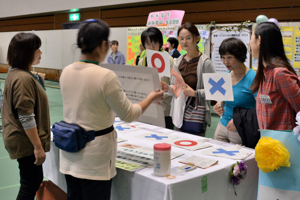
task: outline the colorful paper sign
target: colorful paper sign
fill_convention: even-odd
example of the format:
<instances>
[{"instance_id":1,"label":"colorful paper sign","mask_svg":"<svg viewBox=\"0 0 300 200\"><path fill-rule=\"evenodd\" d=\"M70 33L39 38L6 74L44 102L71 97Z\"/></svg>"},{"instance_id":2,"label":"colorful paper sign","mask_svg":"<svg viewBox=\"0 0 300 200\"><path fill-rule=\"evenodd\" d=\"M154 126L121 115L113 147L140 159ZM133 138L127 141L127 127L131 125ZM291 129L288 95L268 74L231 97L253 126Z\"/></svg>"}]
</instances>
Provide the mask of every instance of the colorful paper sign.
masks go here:
<instances>
[{"instance_id":1,"label":"colorful paper sign","mask_svg":"<svg viewBox=\"0 0 300 200\"><path fill-rule=\"evenodd\" d=\"M180 26L182 22L183 17L185 13L185 11L177 10L168 10L164 11L158 11L149 13L147 21L147 26L156 26L160 25L169 26Z\"/></svg>"},{"instance_id":2,"label":"colorful paper sign","mask_svg":"<svg viewBox=\"0 0 300 200\"><path fill-rule=\"evenodd\" d=\"M135 64L136 58L138 55L140 50L141 38L141 33L149 27L129 27L127 30L127 56L126 60L128 65L130 65L134 66ZM156 27L162 32L163 36L163 44L167 44L167 39L170 37L176 37L176 30L177 30L175 26L159 26L161 27Z\"/></svg>"},{"instance_id":3,"label":"colorful paper sign","mask_svg":"<svg viewBox=\"0 0 300 200\"><path fill-rule=\"evenodd\" d=\"M259 177L258 200L289 199L299 199L300 193L300 170L299 172L300 164L299 154L300 146L300 142L294 134L294 133L287 131L279 131L265 130L261 130L261 136L267 136L272 138L278 140L286 147L290 154L290 167L282 167L272 172L264 173L259 169Z\"/></svg>"},{"instance_id":4,"label":"colorful paper sign","mask_svg":"<svg viewBox=\"0 0 300 200\"><path fill-rule=\"evenodd\" d=\"M296 68L300 68L300 26L296 26L294 30L294 58L293 67Z\"/></svg>"},{"instance_id":5,"label":"colorful paper sign","mask_svg":"<svg viewBox=\"0 0 300 200\"><path fill-rule=\"evenodd\" d=\"M163 52L155 51L147 49L146 51L147 57L147 63L148 67L150 67L158 69L159 76L161 77L165 76L166 77L170 77L171 75L170 61L170 57L168 53L167 52Z\"/></svg>"},{"instance_id":6,"label":"colorful paper sign","mask_svg":"<svg viewBox=\"0 0 300 200\"><path fill-rule=\"evenodd\" d=\"M229 73L204 73L203 76L204 87L205 91L205 95L207 100L226 101L232 101L234 100L232 86L231 74Z\"/></svg>"}]
</instances>

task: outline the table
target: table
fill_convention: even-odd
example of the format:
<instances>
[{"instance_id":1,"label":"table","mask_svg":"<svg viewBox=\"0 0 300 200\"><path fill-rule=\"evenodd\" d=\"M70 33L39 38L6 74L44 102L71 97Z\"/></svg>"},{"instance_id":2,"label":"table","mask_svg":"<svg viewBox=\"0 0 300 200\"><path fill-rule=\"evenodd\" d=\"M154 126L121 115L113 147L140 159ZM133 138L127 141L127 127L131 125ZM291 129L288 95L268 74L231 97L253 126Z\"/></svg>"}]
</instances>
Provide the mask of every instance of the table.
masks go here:
<instances>
[{"instance_id":1,"label":"table","mask_svg":"<svg viewBox=\"0 0 300 200\"><path fill-rule=\"evenodd\" d=\"M179 200L186 199L190 200L197 199L211 199L216 200L220 199L225 200L236 200L240 199L247 200L253 200L257 198L258 178L258 168L254 157L254 149L243 148L253 152L253 154L243 160L248 167L248 171L246 179L241 181L241 185L235 186L237 197L234 193L233 185L229 181L229 174L231 167L237 160L205 155L200 152L205 150L190 151L172 146L172 151L182 152L185 154L172 160L171 165L173 167L183 165L177 161L196 155L219 160L218 164L209 168L205 169L198 168L174 179L168 179L165 177L159 177L153 176L153 168L146 168L133 172L135 173L117 169L117 176L113 179L111 199L116 200ZM51 147L51 151L46 154L47 155L44 167L44 176L51 180L66 192L66 184L63 175L59 173L59 151L52 141ZM136 144L152 147L156 142L134 137L148 132L169 132L170 130L138 122L135 122L130 124L139 127L139 129L131 132L121 133L118 132L118 138L127 139L127 143ZM187 138L193 140L198 140L204 138L176 131L172 131L169 135ZM214 140L207 141L214 146L225 147L229 147L234 145ZM202 188L202 182L207 177L207 192L204 185Z\"/></svg>"}]
</instances>

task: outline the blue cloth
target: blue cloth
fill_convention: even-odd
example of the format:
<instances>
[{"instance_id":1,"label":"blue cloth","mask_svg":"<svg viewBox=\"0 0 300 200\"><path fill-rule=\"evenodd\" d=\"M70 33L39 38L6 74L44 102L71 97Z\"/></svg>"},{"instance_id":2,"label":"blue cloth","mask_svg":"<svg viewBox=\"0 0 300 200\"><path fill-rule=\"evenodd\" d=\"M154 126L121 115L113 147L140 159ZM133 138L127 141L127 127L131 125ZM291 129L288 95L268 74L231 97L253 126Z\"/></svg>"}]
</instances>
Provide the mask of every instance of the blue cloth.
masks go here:
<instances>
[{"instance_id":1,"label":"blue cloth","mask_svg":"<svg viewBox=\"0 0 300 200\"><path fill-rule=\"evenodd\" d=\"M257 93L253 94L250 88L252 84L256 74L252 69L249 69L249 70L243 78L236 84L232 86L233 88L234 101L224 101L225 104L224 108L224 112L220 121L221 124L226 127L228 123L233 117L233 111L234 107L251 108L256 106L256 102L255 98L257 94Z\"/></svg>"},{"instance_id":2,"label":"blue cloth","mask_svg":"<svg viewBox=\"0 0 300 200\"><path fill-rule=\"evenodd\" d=\"M107 63L112 64L118 64L125 65L125 58L123 53L119 51L118 50L115 57L115 61L113 61L112 53L108 56L107 61Z\"/></svg>"}]
</instances>

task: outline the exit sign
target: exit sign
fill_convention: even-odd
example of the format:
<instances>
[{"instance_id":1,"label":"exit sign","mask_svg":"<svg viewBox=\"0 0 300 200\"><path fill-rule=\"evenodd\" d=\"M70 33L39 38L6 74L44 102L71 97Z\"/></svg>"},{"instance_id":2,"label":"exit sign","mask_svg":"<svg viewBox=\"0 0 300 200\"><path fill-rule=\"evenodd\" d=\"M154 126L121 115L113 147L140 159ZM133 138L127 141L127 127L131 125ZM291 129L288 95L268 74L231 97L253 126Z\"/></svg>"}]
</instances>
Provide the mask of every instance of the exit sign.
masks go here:
<instances>
[{"instance_id":1,"label":"exit sign","mask_svg":"<svg viewBox=\"0 0 300 200\"><path fill-rule=\"evenodd\" d=\"M73 14L69 14L69 21L79 21L80 19L80 13L71 13Z\"/></svg>"}]
</instances>

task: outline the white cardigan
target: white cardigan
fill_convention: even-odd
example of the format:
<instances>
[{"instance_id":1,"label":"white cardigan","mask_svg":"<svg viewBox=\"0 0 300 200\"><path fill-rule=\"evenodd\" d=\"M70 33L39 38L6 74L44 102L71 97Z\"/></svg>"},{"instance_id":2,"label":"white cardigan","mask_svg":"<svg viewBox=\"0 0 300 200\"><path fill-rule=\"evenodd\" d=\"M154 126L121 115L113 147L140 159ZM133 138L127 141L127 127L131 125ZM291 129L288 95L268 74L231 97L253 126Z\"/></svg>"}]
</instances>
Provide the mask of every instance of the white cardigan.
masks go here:
<instances>
[{"instance_id":1,"label":"white cardigan","mask_svg":"<svg viewBox=\"0 0 300 200\"><path fill-rule=\"evenodd\" d=\"M80 62L76 62L66 67L63 71L60 78L60 83L63 101L64 121L71 123L76 123L87 130L101 130L109 127L113 124L115 117L115 113L123 120L129 122L136 120L142 114L142 110L139 104L132 104L127 98L121 87L118 77L115 73L107 69L94 64ZM117 134L115 130L110 133L105 135L96 137L93 141L89 142L81 151L74 153L70 153L60 150L60 172L64 174L68 174L78 178L94 180L109 180L116 175L115 165L117 145Z\"/></svg>"}]
</instances>

